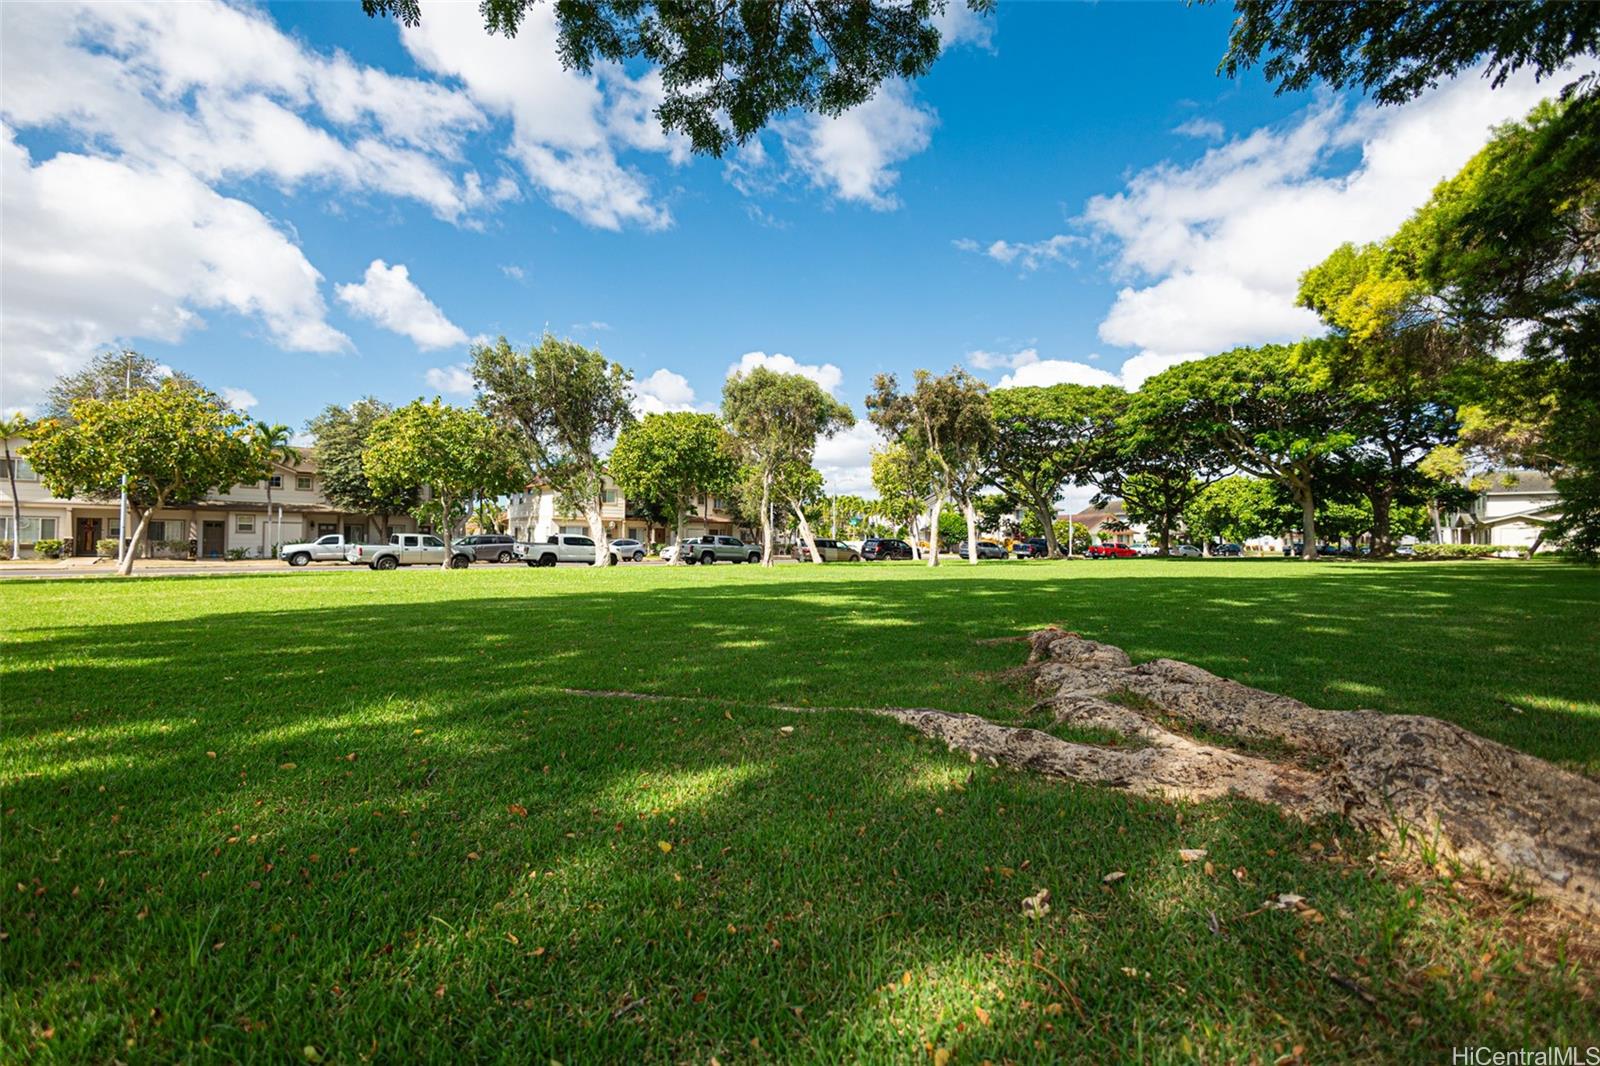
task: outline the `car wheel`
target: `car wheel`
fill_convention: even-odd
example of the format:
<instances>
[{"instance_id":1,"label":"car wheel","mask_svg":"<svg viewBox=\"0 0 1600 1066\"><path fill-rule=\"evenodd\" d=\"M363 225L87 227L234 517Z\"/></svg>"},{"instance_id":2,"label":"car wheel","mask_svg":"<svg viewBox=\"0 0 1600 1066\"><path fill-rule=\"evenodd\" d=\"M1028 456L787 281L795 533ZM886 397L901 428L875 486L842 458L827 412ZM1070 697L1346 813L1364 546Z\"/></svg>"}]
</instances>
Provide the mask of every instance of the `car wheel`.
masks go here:
<instances>
[{"instance_id":1,"label":"car wheel","mask_svg":"<svg viewBox=\"0 0 1600 1066\"><path fill-rule=\"evenodd\" d=\"M715 561L715 557L713 553L703 553L700 557L700 562L704 565L713 565Z\"/></svg>"},{"instance_id":2,"label":"car wheel","mask_svg":"<svg viewBox=\"0 0 1600 1066\"><path fill-rule=\"evenodd\" d=\"M847 561L854 562L858 562L862 561L861 556L858 554L852 553Z\"/></svg>"},{"instance_id":3,"label":"car wheel","mask_svg":"<svg viewBox=\"0 0 1600 1066\"><path fill-rule=\"evenodd\" d=\"M556 566L557 560L555 554L544 554L540 560L540 565L546 567L552 568Z\"/></svg>"},{"instance_id":4,"label":"car wheel","mask_svg":"<svg viewBox=\"0 0 1600 1066\"><path fill-rule=\"evenodd\" d=\"M633 561L638 562L642 562L645 558L645 553L641 550L636 550L632 557Z\"/></svg>"},{"instance_id":5,"label":"car wheel","mask_svg":"<svg viewBox=\"0 0 1600 1066\"><path fill-rule=\"evenodd\" d=\"M294 567L305 567L310 561L310 557L308 553L302 552L298 552L289 557L289 564Z\"/></svg>"},{"instance_id":6,"label":"car wheel","mask_svg":"<svg viewBox=\"0 0 1600 1066\"><path fill-rule=\"evenodd\" d=\"M397 559L392 556L384 556L375 561L373 565L376 570L388 571L396 569L398 565Z\"/></svg>"},{"instance_id":7,"label":"car wheel","mask_svg":"<svg viewBox=\"0 0 1600 1066\"><path fill-rule=\"evenodd\" d=\"M458 555L452 555L449 565L450 569L466 569L470 565L470 561L466 556Z\"/></svg>"},{"instance_id":8,"label":"car wheel","mask_svg":"<svg viewBox=\"0 0 1600 1066\"><path fill-rule=\"evenodd\" d=\"M496 561L502 563L507 563L513 560L513 554L509 551L501 551L497 557Z\"/></svg>"}]
</instances>

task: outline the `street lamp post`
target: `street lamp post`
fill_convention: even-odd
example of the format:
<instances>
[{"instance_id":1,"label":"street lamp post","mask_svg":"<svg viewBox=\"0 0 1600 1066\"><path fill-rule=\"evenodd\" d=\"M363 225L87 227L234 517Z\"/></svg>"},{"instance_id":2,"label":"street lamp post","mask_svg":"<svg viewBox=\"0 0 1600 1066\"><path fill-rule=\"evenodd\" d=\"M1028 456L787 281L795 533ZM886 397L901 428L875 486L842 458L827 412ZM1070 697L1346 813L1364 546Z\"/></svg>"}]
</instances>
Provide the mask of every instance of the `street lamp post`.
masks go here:
<instances>
[{"instance_id":1,"label":"street lamp post","mask_svg":"<svg viewBox=\"0 0 1600 1066\"><path fill-rule=\"evenodd\" d=\"M119 569L124 562L128 544L127 531L127 511L128 507L127 484L127 476L125 472L121 478L121 488L119 508L118 544L117 559ZM131 350L124 348L125 364L125 400L131 395Z\"/></svg>"}]
</instances>

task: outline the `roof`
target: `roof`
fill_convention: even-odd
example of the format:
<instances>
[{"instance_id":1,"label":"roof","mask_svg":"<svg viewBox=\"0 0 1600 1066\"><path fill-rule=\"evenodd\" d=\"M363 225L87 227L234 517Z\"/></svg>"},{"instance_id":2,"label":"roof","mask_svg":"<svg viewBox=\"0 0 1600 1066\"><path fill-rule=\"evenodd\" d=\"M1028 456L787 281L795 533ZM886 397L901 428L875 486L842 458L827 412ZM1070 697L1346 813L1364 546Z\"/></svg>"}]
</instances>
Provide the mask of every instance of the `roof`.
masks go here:
<instances>
[{"instance_id":1,"label":"roof","mask_svg":"<svg viewBox=\"0 0 1600 1066\"><path fill-rule=\"evenodd\" d=\"M1486 495L1533 494L1556 493L1551 478L1547 473L1528 470L1500 470L1485 476L1489 483L1482 493Z\"/></svg>"}]
</instances>

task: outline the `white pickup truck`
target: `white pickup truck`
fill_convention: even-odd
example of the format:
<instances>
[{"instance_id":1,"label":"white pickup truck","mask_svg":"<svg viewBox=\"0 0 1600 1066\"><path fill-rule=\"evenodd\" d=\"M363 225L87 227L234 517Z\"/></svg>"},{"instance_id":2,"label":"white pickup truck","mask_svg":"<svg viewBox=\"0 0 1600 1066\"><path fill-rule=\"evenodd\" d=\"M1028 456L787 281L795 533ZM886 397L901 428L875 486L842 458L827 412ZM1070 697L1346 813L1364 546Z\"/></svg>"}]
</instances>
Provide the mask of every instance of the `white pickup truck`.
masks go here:
<instances>
[{"instance_id":1,"label":"white pickup truck","mask_svg":"<svg viewBox=\"0 0 1600 1066\"><path fill-rule=\"evenodd\" d=\"M345 560L348 546L344 537L338 533L323 536L312 542L293 543L282 546L279 551L279 557L293 567L303 567L312 562L341 562Z\"/></svg>"},{"instance_id":2,"label":"white pickup truck","mask_svg":"<svg viewBox=\"0 0 1600 1066\"><path fill-rule=\"evenodd\" d=\"M386 544L349 545L345 551L345 560L353 565L364 564L375 570L393 570L400 566L419 565L439 566L445 561L446 550L443 539L431 534L394 533ZM470 550L452 547L449 564L452 569L466 568L473 561Z\"/></svg>"},{"instance_id":3,"label":"white pickup truck","mask_svg":"<svg viewBox=\"0 0 1600 1066\"><path fill-rule=\"evenodd\" d=\"M514 547L515 554L530 567L537 566L553 567L558 563L583 563L593 565L596 560L595 542L588 536L568 534L550 534L544 541L517 542ZM608 546L611 564L616 565L620 560L617 552Z\"/></svg>"}]
</instances>

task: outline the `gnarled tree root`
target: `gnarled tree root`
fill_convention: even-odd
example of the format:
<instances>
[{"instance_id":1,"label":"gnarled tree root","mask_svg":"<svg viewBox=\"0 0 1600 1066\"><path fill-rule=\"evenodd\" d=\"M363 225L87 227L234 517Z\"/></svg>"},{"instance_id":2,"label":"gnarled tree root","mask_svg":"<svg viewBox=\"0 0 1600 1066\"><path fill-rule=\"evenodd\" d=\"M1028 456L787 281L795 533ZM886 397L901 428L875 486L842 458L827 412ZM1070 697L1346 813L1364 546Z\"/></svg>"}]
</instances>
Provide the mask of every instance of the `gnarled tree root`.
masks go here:
<instances>
[{"instance_id":1,"label":"gnarled tree root","mask_svg":"<svg viewBox=\"0 0 1600 1066\"><path fill-rule=\"evenodd\" d=\"M1600 784L1437 719L1362 711L1326 711L1224 679L1189 664L1162 659L1134 666L1122 650L1057 629L1032 634L1030 660L1042 706L1052 708L1057 722L1111 730L1142 743L1127 749L1068 742L1037 730L1003 726L974 716L922 709L877 710L976 757L1041 773L1149 795L1197 800L1235 794L1271 804L1304 818L1332 814L1388 838L1425 842L1446 856L1490 869L1590 919L1600 918ZM1307 758L1292 763L1196 742L1169 723L1278 748Z\"/></svg>"}]
</instances>

